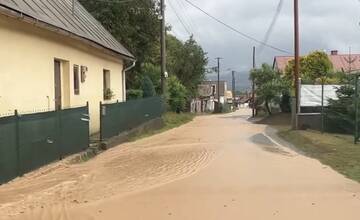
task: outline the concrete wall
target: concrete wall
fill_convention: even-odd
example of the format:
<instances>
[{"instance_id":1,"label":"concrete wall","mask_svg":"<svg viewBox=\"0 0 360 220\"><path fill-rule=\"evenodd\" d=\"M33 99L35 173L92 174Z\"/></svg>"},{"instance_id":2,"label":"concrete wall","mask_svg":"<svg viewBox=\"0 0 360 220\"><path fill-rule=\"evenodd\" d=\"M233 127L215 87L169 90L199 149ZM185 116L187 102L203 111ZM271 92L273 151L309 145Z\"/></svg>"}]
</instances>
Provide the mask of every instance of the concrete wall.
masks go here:
<instances>
[{"instance_id":1,"label":"concrete wall","mask_svg":"<svg viewBox=\"0 0 360 220\"><path fill-rule=\"evenodd\" d=\"M123 91L124 79L122 78L123 62L120 58L116 58L106 54L102 51L79 41L45 30L39 28L17 20L0 15L0 42L1 46L0 53L0 115L10 113L17 109L21 112L27 112L42 109L49 109L53 110L55 107L54 95L55 97L54 80L54 59L62 60L62 103L64 108L68 107L83 106L89 100L90 108L90 115L91 119L90 126L91 133L96 133L99 129L99 102L103 100L103 69L111 70L111 88L115 96L108 102L112 102L118 100L122 102L124 98ZM74 95L74 86L73 65L85 66L89 68L86 74L86 81L80 84L80 95Z\"/></svg>"}]
</instances>

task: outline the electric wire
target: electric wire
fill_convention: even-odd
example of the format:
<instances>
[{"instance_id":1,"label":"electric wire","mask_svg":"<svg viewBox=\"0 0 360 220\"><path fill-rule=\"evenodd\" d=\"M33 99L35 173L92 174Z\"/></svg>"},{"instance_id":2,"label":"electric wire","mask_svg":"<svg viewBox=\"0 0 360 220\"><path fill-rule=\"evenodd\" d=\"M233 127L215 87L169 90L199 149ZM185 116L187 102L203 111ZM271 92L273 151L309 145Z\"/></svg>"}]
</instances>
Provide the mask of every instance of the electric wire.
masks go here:
<instances>
[{"instance_id":1,"label":"electric wire","mask_svg":"<svg viewBox=\"0 0 360 220\"><path fill-rule=\"evenodd\" d=\"M182 20L180 16L173 5L172 4L170 0L169 2L168 2L171 8L175 14L177 18L184 28L189 35L192 35L191 31L189 29L185 24L183 20Z\"/></svg>"},{"instance_id":2,"label":"electric wire","mask_svg":"<svg viewBox=\"0 0 360 220\"><path fill-rule=\"evenodd\" d=\"M183 0L186 2L212 19L226 27L236 33L237 33L245 38L258 43L264 46L280 52L288 54L292 54L292 53L288 51L275 46L271 45L267 43L257 39L251 36L240 31L234 27L224 22L218 18L212 15L208 12L204 10L190 1L188 0Z\"/></svg>"},{"instance_id":3,"label":"electric wire","mask_svg":"<svg viewBox=\"0 0 360 220\"><path fill-rule=\"evenodd\" d=\"M279 0L275 14L273 18L267 31L263 40L264 43L268 43L269 40L274 28L276 24L282 9L284 1L283 0ZM265 48L264 45L260 45L259 50L258 48L258 53L261 54Z\"/></svg>"}]
</instances>

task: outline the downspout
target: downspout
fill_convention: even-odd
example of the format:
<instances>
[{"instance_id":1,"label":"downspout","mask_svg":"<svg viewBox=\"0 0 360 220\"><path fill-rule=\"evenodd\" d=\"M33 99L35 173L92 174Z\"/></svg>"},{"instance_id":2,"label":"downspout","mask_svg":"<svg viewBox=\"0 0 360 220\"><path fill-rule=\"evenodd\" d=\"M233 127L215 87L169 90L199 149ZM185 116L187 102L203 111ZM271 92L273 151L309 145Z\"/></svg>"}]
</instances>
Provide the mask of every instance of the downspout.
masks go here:
<instances>
[{"instance_id":1,"label":"downspout","mask_svg":"<svg viewBox=\"0 0 360 220\"><path fill-rule=\"evenodd\" d=\"M136 60L133 60L132 63L132 65L126 68L122 71L122 80L123 92L122 96L123 95L122 99L124 99L121 101L125 102L126 100L126 79L125 81L126 77L126 72L127 72L135 67L136 63Z\"/></svg>"}]
</instances>

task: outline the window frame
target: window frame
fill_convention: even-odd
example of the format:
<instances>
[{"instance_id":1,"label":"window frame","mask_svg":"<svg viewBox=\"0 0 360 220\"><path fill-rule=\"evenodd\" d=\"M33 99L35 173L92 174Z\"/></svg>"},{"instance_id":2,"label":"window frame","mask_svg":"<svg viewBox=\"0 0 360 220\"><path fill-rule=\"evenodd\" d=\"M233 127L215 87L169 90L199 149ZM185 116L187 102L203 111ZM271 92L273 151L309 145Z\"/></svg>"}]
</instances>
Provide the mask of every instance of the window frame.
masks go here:
<instances>
[{"instance_id":1,"label":"window frame","mask_svg":"<svg viewBox=\"0 0 360 220\"><path fill-rule=\"evenodd\" d=\"M103 99L107 101L112 99L112 97L108 97L106 93L107 93L108 90L112 91L111 90L111 71L107 69L103 69Z\"/></svg>"},{"instance_id":2,"label":"window frame","mask_svg":"<svg viewBox=\"0 0 360 220\"><path fill-rule=\"evenodd\" d=\"M73 67L73 85L74 95L80 95L80 69L79 65L74 64Z\"/></svg>"}]
</instances>

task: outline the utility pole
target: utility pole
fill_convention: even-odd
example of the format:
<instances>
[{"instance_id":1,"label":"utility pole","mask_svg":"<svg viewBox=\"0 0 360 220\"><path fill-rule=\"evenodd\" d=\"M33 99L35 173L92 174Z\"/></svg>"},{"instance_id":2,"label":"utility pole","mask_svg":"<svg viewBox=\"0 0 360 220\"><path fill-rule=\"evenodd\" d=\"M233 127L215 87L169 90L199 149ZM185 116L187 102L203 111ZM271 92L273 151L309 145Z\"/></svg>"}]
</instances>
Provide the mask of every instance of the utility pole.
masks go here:
<instances>
[{"instance_id":1,"label":"utility pole","mask_svg":"<svg viewBox=\"0 0 360 220\"><path fill-rule=\"evenodd\" d=\"M218 101L217 110L216 108L217 113L220 113L221 108L220 107L220 60L223 59L219 57L215 58L217 59L217 72L218 76L217 87L217 93Z\"/></svg>"},{"instance_id":2,"label":"utility pole","mask_svg":"<svg viewBox=\"0 0 360 220\"><path fill-rule=\"evenodd\" d=\"M165 20L165 0L161 0L161 4L160 8L161 12L161 38L160 36L161 42L161 90L163 94L165 93L166 67L166 39Z\"/></svg>"},{"instance_id":3,"label":"utility pole","mask_svg":"<svg viewBox=\"0 0 360 220\"><path fill-rule=\"evenodd\" d=\"M252 116L254 119L255 115L255 82L253 78L252 80ZM256 67L256 48L254 45L253 50L253 71Z\"/></svg>"},{"instance_id":4,"label":"utility pole","mask_svg":"<svg viewBox=\"0 0 360 220\"><path fill-rule=\"evenodd\" d=\"M232 86L233 100L233 105L235 109L235 104L236 90L235 74L235 71L232 71Z\"/></svg>"},{"instance_id":5,"label":"utility pole","mask_svg":"<svg viewBox=\"0 0 360 220\"><path fill-rule=\"evenodd\" d=\"M299 112L300 102L299 104L300 99L299 94L300 94L299 87L299 82L300 72L299 74L300 66L300 54L299 35L299 13L298 0L294 0L294 44L295 58L294 77L295 92L296 106L296 111L295 109L296 114ZM296 115L295 126L296 130L298 128L298 124L297 115Z\"/></svg>"},{"instance_id":6,"label":"utility pole","mask_svg":"<svg viewBox=\"0 0 360 220\"><path fill-rule=\"evenodd\" d=\"M358 111L359 105L359 73L356 73L355 76L355 93L354 97L355 107L355 123L354 140L354 144L357 144L359 139L359 109Z\"/></svg>"}]
</instances>

